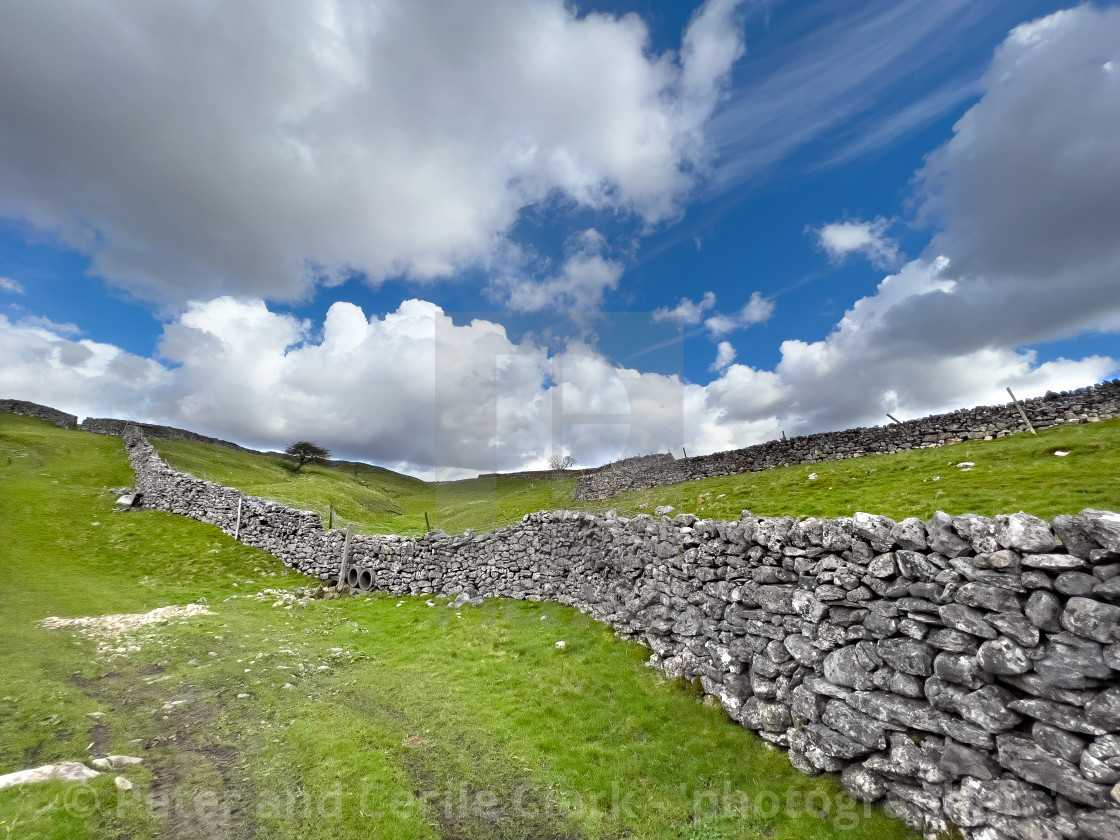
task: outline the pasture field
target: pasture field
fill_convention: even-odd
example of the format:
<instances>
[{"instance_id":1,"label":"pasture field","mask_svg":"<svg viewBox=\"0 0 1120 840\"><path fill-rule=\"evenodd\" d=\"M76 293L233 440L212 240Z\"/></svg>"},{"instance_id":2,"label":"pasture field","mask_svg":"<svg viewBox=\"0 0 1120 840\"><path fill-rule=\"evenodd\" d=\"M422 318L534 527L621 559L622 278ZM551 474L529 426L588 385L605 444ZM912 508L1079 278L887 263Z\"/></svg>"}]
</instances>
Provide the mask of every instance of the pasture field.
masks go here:
<instances>
[{"instance_id":1,"label":"pasture field","mask_svg":"<svg viewBox=\"0 0 1120 840\"><path fill-rule=\"evenodd\" d=\"M0 789L0 838L569 838L780 838L912 838L899 821L849 800L835 778L802 776L782 754L728 720L722 710L701 704L692 688L645 667L647 652L573 610L553 604L489 600L481 607L452 611L439 599L357 596L331 600L309 597L312 583L265 553L240 545L211 526L155 511L112 512L115 495L133 479L120 439L58 429L36 419L0 414L0 774L56 762L113 754L138 756L144 763L82 784L51 782ZM73 629L43 629L41 620L144 613L160 607L191 604L208 612L91 637ZM132 791L117 790L118 773L133 784Z\"/></svg>"}]
</instances>

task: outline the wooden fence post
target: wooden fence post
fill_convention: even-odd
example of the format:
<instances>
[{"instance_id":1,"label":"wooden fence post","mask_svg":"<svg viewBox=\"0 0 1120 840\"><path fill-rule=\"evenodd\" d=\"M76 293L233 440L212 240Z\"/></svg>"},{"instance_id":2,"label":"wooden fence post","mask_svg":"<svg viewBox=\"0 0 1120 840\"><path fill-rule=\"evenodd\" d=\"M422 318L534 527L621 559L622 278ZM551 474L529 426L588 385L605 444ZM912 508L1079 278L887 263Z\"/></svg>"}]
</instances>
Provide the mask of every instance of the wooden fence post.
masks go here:
<instances>
[{"instance_id":1,"label":"wooden fence post","mask_svg":"<svg viewBox=\"0 0 1120 840\"><path fill-rule=\"evenodd\" d=\"M432 531L429 518L427 513L425 510L424 515L426 527L426 533Z\"/></svg>"},{"instance_id":2,"label":"wooden fence post","mask_svg":"<svg viewBox=\"0 0 1120 840\"><path fill-rule=\"evenodd\" d=\"M1009 387L1007 387L1007 391L1015 405L1021 417L1032 435L1036 435L1037 433L1027 416L1021 405Z\"/></svg>"},{"instance_id":3,"label":"wooden fence post","mask_svg":"<svg viewBox=\"0 0 1120 840\"><path fill-rule=\"evenodd\" d=\"M346 530L342 558L340 566L338 587L341 588L348 585L347 580L350 562L351 541L353 533L353 526L348 524Z\"/></svg>"},{"instance_id":4,"label":"wooden fence post","mask_svg":"<svg viewBox=\"0 0 1120 840\"><path fill-rule=\"evenodd\" d=\"M900 421L892 415L888 413L885 415L896 424L897 424L901 425Z\"/></svg>"},{"instance_id":5,"label":"wooden fence post","mask_svg":"<svg viewBox=\"0 0 1120 840\"><path fill-rule=\"evenodd\" d=\"M329 530L333 529L333 503L329 507L328 531Z\"/></svg>"},{"instance_id":6,"label":"wooden fence post","mask_svg":"<svg viewBox=\"0 0 1120 840\"><path fill-rule=\"evenodd\" d=\"M237 515L235 529L234 539L239 541L239 535L241 520L243 498L239 496L238 500Z\"/></svg>"}]
</instances>

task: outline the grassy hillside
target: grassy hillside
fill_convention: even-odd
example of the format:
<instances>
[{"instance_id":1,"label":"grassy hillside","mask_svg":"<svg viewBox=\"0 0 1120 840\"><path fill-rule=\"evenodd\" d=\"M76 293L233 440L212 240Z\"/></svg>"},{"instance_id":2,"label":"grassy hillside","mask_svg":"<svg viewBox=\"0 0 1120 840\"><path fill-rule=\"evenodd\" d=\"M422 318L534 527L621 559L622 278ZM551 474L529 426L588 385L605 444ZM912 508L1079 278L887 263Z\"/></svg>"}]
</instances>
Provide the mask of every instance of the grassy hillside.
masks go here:
<instances>
[{"instance_id":1,"label":"grassy hillside","mask_svg":"<svg viewBox=\"0 0 1120 840\"><path fill-rule=\"evenodd\" d=\"M159 512L112 513L115 490L132 482L120 440L58 429L37 420L0 415L0 773L110 752L141 756L145 762L123 774L136 785L132 792L117 791L110 772L85 785L47 783L0 790L0 837L41 838L551 838L838 838L887 840L909 836L900 823L850 802L834 779L802 777L784 758L679 685L644 667L645 649L621 641L580 613L551 604L494 601L457 613L419 598L356 597L339 600L307 600L256 594L267 587L290 589L306 582L266 554L237 544L213 527ZM97 652L97 643L70 630L42 630L41 619L141 612L204 597L212 613L152 626L106 643L123 653Z\"/></svg>"},{"instance_id":2,"label":"grassy hillside","mask_svg":"<svg viewBox=\"0 0 1120 840\"><path fill-rule=\"evenodd\" d=\"M350 522L362 533L424 534L426 512L432 527L457 534L468 528L490 530L519 520L524 514L544 509L570 507L576 478L555 481L515 477L479 478L454 482L430 483L374 466L310 465L296 473L292 464L280 458L181 441L153 441L161 456L176 469L239 489L250 494L319 512L327 523L329 507L333 506L336 526Z\"/></svg>"},{"instance_id":3,"label":"grassy hillside","mask_svg":"<svg viewBox=\"0 0 1120 840\"><path fill-rule=\"evenodd\" d=\"M968 512L989 515L1023 510L1044 518L1092 507L1120 511L1120 418L1092 424L1056 427L1040 431L1037 436L1027 434L887 455L881 455L702 480L623 494L593 506L596 510L610 507L629 512L649 511L664 503L704 517L736 519L745 508L759 515L838 517L864 511L899 518L915 515L926 519L939 509L955 515Z\"/></svg>"},{"instance_id":4,"label":"grassy hillside","mask_svg":"<svg viewBox=\"0 0 1120 840\"><path fill-rule=\"evenodd\" d=\"M307 467L298 475L283 460L183 442L156 442L160 453L176 468L259 495L326 514L329 505L364 532L418 534L424 531L424 512L428 512L432 526L454 533L470 528L483 531L512 523L529 511L574 507L597 512L613 509L629 514L649 512L662 503L705 517L736 519L744 508L761 515L845 516L861 510L899 518L915 515L925 518L936 512L993 514L1023 510L1044 517L1080 511L1086 507L1120 509L1120 419L1093 424L1052 428L1038 433L915 451L701 480L624 494L601 502L572 502L575 478L554 482L506 476L432 484L377 468Z\"/></svg>"}]
</instances>

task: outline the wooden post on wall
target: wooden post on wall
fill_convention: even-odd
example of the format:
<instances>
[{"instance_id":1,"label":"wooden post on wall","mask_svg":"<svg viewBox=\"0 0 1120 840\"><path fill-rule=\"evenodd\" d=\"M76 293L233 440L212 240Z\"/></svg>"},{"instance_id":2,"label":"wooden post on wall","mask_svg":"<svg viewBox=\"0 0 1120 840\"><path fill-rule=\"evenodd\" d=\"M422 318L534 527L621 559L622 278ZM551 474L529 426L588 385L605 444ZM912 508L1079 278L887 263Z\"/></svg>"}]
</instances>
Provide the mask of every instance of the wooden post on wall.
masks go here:
<instances>
[{"instance_id":1,"label":"wooden post on wall","mask_svg":"<svg viewBox=\"0 0 1120 840\"><path fill-rule=\"evenodd\" d=\"M329 507L328 530L333 529L333 503Z\"/></svg>"},{"instance_id":2,"label":"wooden post on wall","mask_svg":"<svg viewBox=\"0 0 1120 840\"><path fill-rule=\"evenodd\" d=\"M425 510L424 515L426 527L426 532L430 532L432 530L431 527L429 517L427 512Z\"/></svg>"},{"instance_id":3,"label":"wooden post on wall","mask_svg":"<svg viewBox=\"0 0 1120 840\"><path fill-rule=\"evenodd\" d=\"M889 413L885 415L892 421L896 424L902 425L901 424L899 420Z\"/></svg>"},{"instance_id":4,"label":"wooden post on wall","mask_svg":"<svg viewBox=\"0 0 1120 840\"><path fill-rule=\"evenodd\" d=\"M347 585L347 580L350 563L350 559L351 541L353 533L353 526L348 524L346 530L342 556L340 566L338 587L341 588Z\"/></svg>"},{"instance_id":5,"label":"wooden post on wall","mask_svg":"<svg viewBox=\"0 0 1120 840\"><path fill-rule=\"evenodd\" d=\"M1015 405L1021 417L1032 435L1038 434L1030 422L1023 408L1009 387L1007 387L1007 391Z\"/></svg>"},{"instance_id":6,"label":"wooden post on wall","mask_svg":"<svg viewBox=\"0 0 1120 840\"><path fill-rule=\"evenodd\" d=\"M238 499L237 513L234 537L235 541L239 539L239 534L241 521L243 500L240 496Z\"/></svg>"}]
</instances>

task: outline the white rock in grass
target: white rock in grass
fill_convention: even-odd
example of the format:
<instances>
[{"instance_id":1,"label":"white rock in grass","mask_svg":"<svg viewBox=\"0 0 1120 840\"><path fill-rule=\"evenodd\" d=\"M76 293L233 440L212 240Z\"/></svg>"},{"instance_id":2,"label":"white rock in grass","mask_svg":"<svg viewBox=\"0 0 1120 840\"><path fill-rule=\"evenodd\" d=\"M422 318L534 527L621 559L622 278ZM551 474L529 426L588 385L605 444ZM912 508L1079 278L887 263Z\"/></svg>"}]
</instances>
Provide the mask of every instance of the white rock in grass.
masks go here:
<instances>
[{"instance_id":1,"label":"white rock in grass","mask_svg":"<svg viewBox=\"0 0 1120 840\"><path fill-rule=\"evenodd\" d=\"M555 645L556 649L563 651L567 649L567 645L566 641L561 640L556 642Z\"/></svg>"},{"instance_id":2,"label":"white rock in grass","mask_svg":"<svg viewBox=\"0 0 1120 840\"><path fill-rule=\"evenodd\" d=\"M129 780L122 776L118 776L114 778L114 783L118 790L122 792L128 792L132 790L134 786Z\"/></svg>"},{"instance_id":3,"label":"white rock in grass","mask_svg":"<svg viewBox=\"0 0 1120 840\"><path fill-rule=\"evenodd\" d=\"M815 473L810 473L808 477L808 480L816 480L820 477L819 476L818 474L814 472Z\"/></svg>"},{"instance_id":4,"label":"white rock in grass","mask_svg":"<svg viewBox=\"0 0 1120 840\"><path fill-rule=\"evenodd\" d=\"M104 770L112 769L117 770L126 769L135 765L142 763L143 759L138 757L119 755L111 755L106 757L96 759L91 763L99 769Z\"/></svg>"},{"instance_id":5,"label":"white rock in grass","mask_svg":"<svg viewBox=\"0 0 1120 840\"><path fill-rule=\"evenodd\" d=\"M56 780L78 782L87 781L98 776L99 772L77 762L63 762L36 768L0 775L0 789L23 784Z\"/></svg>"},{"instance_id":6,"label":"white rock in grass","mask_svg":"<svg viewBox=\"0 0 1120 840\"><path fill-rule=\"evenodd\" d=\"M1058 450L1052 454L1058 457L1064 457L1071 453L1068 451Z\"/></svg>"}]
</instances>

